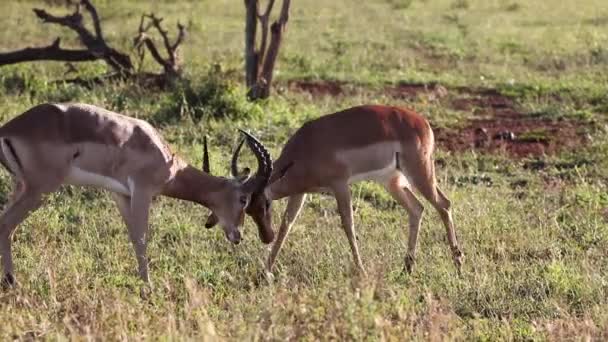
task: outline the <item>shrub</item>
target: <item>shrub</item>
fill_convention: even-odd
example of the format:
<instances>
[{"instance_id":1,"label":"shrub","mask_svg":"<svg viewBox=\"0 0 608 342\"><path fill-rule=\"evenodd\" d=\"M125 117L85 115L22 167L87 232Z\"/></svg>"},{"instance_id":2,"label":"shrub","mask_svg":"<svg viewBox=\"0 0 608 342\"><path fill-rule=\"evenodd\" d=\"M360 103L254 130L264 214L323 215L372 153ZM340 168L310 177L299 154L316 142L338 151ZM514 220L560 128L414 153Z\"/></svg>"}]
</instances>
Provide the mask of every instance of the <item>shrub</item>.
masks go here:
<instances>
[{"instance_id":1,"label":"shrub","mask_svg":"<svg viewBox=\"0 0 608 342\"><path fill-rule=\"evenodd\" d=\"M186 117L199 121L208 118L224 118L237 119L250 118L252 114L259 113L258 106L247 101L246 94L230 76L229 72L222 71L221 66L215 65L208 71L205 78L200 80L193 78L185 78L175 86L166 103L153 120L163 122L169 122Z\"/></svg>"}]
</instances>

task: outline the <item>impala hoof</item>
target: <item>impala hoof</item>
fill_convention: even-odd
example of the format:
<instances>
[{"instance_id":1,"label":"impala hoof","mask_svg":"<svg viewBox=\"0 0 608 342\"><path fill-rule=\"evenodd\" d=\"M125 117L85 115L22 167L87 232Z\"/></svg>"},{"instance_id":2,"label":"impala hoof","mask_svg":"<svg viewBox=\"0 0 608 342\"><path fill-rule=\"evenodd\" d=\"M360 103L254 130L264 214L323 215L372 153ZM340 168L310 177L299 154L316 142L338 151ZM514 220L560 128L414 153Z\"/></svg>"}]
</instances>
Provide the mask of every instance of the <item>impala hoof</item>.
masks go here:
<instances>
[{"instance_id":1,"label":"impala hoof","mask_svg":"<svg viewBox=\"0 0 608 342\"><path fill-rule=\"evenodd\" d=\"M263 272L265 280L269 283L273 283L275 281L275 277L273 273L272 272L268 270L264 270Z\"/></svg>"},{"instance_id":2,"label":"impala hoof","mask_svg":"<svg viewBox=\"0 0 608 342\"><path fill-rule=\"evenodd\" d=\"M142 286L140 289L140 298L143 300L150 300L152 296L153 288L151 284L148 283L143 285Z\"/></svg>"},{"instance_id":3,"label":"impala hoof","mask_svg":"<svg viewBox=\"0 0 608 342\"><path fill-rule=\"evenodd\" d=\"M463 273L462 272L462 267L464 263L465 257L463 253L458 249L455 249L453 252L453 260L459 274Z\"/></svg>"},{"instance_id":4,"label":"impala hoof","mask_svg":"<svg viewBox=\"0 0 608 342\"><path fill-rule=\"evenodd\" d=\"M0 286L2 290L8 290L14 288L16 285L16 281L13 275L9 273L5 274L1 282L1 284Z\"/></svg>"},{"instance_id":5,"label":"impala hoof","mask_svg":"<svg viewBox=\"0 0 608 342\"><path fill-rule=\"evenodd\" d=\"M409 274L411 274L414 270L416 262L415 258L412 256L408 254L405 258L405 271Z\"/></svg>"}]
</instances>

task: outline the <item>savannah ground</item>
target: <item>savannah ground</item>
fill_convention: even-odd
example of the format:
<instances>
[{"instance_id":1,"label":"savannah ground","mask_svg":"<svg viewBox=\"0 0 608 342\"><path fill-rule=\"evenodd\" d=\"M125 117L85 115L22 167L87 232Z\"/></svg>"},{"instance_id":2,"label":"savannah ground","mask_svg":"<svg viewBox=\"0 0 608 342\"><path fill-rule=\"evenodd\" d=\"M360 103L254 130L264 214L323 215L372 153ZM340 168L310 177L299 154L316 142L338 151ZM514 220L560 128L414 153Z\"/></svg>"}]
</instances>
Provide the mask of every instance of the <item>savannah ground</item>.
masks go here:
<instances>
[{"instance_id":1,"label":"savannah ground","mask_svg":"<svg viewBox=\"0 0 608 342\"><path fill-rule=\"evenodd\" d=\"M191 204L159 197L152 211L149 253L154 289L148 299L140 299L135 257L116 208L107 193L98 190L65 187L19 227L13 241L19 288L0 294L0 339L77 337L122 338L199 338L236 340L333 339L399 340L407 339L538 340L608 338L608 155L607 134L608 94L608 6L604 0L559 1L483 0L454 0L294 1L278 64L276 91L269 101L247 103L243 86L244 7L241 1L214 0L172 1L95 1L108 42L128 51L142 12L155 11L172 31L177 20L187 25L189 35L182 48L186 81L169 91L147 89L130 82L84 88L52 81L64 78L65 66L48 61L0 68L0 112L2 123L39 102L74 101L91 103L154 122L175 150L200 165L203 134L210 136L213 173L227 175L231 148L237 141L237 127L249 129L266 143L275 158L289 135L306 120L357 104L378 103L412 107L428 117L437 134L437 171L441 187L452 201L457 233L467 259L461 277L457 276L447 245L446 234L435 211L427 204L419 240L417 268L411 276L402 273L407 237L407 214L377 185L365 183L352 187L360 251L369 274L366 279L354 275L349 248L331 197L311 195L278 258L274 282L268 283L260 275L269 249L259 242L252 220L245 221L245 241L238 246L229 245L220 229L203 229L208 210ZM59 35L66 46L77 44L72 32L37 22L30 8L43 7L53 13L67 13L65 7L47 5L53 1L5 1L0 22L0 50L7 51L27 46L46 45ZM77 76L95 76L107 68L101 63L79 64ZM10 190L8 174L1 172L0 201L5 203ZM515 140L494 140L493 135L512 131ZM274 221L278 223L285 203L276 201ZM477 139L478 127L488 130L489 139Z\"/></svg>"}]
</instances>

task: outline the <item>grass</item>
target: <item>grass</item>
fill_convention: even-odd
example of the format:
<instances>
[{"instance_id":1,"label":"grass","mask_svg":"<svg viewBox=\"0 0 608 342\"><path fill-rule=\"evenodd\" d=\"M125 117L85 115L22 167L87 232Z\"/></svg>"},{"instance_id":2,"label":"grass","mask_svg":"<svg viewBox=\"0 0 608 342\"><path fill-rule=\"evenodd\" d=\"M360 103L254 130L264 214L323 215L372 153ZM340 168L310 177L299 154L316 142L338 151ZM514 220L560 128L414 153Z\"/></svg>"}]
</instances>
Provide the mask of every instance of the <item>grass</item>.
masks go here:
<instances>
[{"instance_id":1,"label":"grass","mask_svg":"<svg viewBox=\"0 0 608 342\"><path fill-rule=\"evenodd\" d=\"M383 85L404 82L438 82L447 86L492 87L515 99L528 115L581 120L591 136L589 144L575 151L515 161L504 156L437 151L439 182L454 204L454 218L466 258L463 276L456 276L440 221L428 204L421 231L417 269L411 276L401 273L407 237L405 214L378 185L365 183L353 187L359 244L369 278L354 276L349 248L331 197L312 195L279 256L274 282L269 284L260 275L269 249L259 243L252 221L245 221L245 242L235 248L226 241L221 230L203 229L207 209L159 197L152 211L149 254L155 287L147 301L140 298L135 259L121 220L108 195L102 191L67 187L47 198L47 204L22 224L15 235L14 252L19 288L0 294L0 339L62 338L146 339L319 340L519 340L606 339L608 332L608 259L606 117L608 105L606 6L600 0L531 2L498 0L374 1L360 2L311 0L294 2L277 74L280 86L290 79L341 80L375 90L350 96L320 98L287 89L267 101L247 103L242 85L243 3L224 1L97 1L107 40L127 51L142 12L154 11L164 17L169 28L179 20L187 25L190 33L183 49L187 82L173 90L156 93L127 82L86 89L52 82L64 76L61 63L37 63L3 67L0 76L0 118L3 122L34 105L46 101L81 101L95 104L154 122L175 150L195 164L200 164L202 135L210 137L214 173L227 175L230 150L237 140L237 126L252 130L267 144L275 158L289 135L308 119L359 103L380 102L412 107L424 113L435 126L458 127L472 114L456 111L421 97L397 100L378 91ZM37 22L29 8L46 6L44 1L7 2L0 32L0 51L45 44L60 34L67 47L76 43L71 32ZM78 65L78 75L94 75L106 70L102 63ZM0 175L0 199L4 204L11 185L5 172ZM278 221L285 203L277 203L274 222ZM56 6L48 9L60 14L66 9ZM546 132L529 132L530 137L543 136ZM157 67L146 60L146 69Z\"/></svg>"}]
</instances>

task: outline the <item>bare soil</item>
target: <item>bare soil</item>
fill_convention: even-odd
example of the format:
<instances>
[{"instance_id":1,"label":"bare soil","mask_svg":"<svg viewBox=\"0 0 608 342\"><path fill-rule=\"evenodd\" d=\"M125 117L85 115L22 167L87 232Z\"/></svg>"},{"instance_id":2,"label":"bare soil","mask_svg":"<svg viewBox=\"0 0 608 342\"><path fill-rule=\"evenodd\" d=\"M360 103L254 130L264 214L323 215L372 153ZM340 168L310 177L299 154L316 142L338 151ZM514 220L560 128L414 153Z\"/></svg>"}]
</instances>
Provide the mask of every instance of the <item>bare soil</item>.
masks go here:
<instances>
[{"instance_id":1,"label":"bare soil","mask_svg":"<svg viewBox=\"0 0 608 342\"><path fill-rule=\"evenodd\" d=\"M436 127L434 131L439 148L457 152L474 150L483 153L505 153L513 158L519 158L553 154L566 150L572 150L587 143L587 138L583 123L565 118L557 120L527 115L523 113L514 99L503 95L494 89L462 87L448 89L438 84L406 84L392 85L374 90L367 89L340 82L330 81L303 81L296 80L287 82L287 87L293 91L307 92L314 97L330 96L334 97L351 95L365 91L373 91L382 92L395 99L414 99L423 95L431 100L435 100L455 110L474 113L461 128L448 128Z\"/></svg>"}]
</instances>

